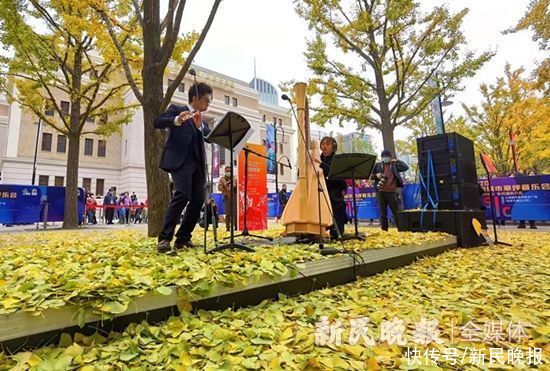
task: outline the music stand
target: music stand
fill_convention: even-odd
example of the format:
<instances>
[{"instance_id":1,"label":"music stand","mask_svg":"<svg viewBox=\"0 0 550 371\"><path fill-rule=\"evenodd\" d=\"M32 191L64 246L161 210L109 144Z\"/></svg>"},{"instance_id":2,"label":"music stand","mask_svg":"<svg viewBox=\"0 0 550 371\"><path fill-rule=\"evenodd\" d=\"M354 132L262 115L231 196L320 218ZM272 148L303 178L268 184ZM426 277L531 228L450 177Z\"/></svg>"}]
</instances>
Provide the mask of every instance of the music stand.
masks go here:
<instances>
[{"instance_id":1,"label":"music stand","mask_svg":"<svg viewBox=\"0 0 550 371\"><path fill-rule=\"evenodd\" d=\"M222 147L230 150L231 176L232 182L234 178L234 150L245 137L247 133L250 129L250 125L245 118L238 114L230 111L225 114L220 121L207 137L206 140L219 145ZM218 246L207 252L211 253L228 249L239 249L250 252L255 252L252 248L234 242L234 229L235 221L232 214L230 226L231 230L230 240L228 244ZM234 192L232 191L230 197L230 201L233 208L235 205Z\"/></svg>"},{"instance_id":2,"label":"music stand","mask_svg":"<svg viewBox=\"0 0 550 371\"><path fill-rule=\"evenodd\" d=\"M357 153L349 153L347 154L336 154L333 158L328 178L331 179L352 179L354 220L355 228L355 234L352 236L347 236L343 239L354 239L365 240L365 236L358 233L358 222L356 196L356 188L355 179L369 179L372 173L376 160L376 156L367 154Z\"/></svg>"}]
</instances>

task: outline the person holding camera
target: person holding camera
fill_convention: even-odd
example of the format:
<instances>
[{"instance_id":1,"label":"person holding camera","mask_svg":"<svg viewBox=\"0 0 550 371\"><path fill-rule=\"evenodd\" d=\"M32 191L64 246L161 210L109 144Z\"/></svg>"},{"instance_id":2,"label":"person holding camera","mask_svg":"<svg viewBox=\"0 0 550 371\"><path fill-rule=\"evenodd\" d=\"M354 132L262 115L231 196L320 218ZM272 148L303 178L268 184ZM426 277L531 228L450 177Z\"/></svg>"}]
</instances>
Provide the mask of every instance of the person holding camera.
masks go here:
<instances>
[{"instance_id":1,"label":"person holding camera","mask_svg":"<svg viewBox=\"0 0 550 371\"><path fill-rule=\"evenodd\" d=\"M387 231L388 227L387 208L390 207L394 219L396 218L399 207L397 197L397 188L401 188L404 184L400 173L408 170L408 165L402 161L393 158L391 151L384 149L381 154L382 161L375 164L371 178L374 182L376 190L377 200L379 211L380 223L382 230Z\"/></svg>"}]
</instances>

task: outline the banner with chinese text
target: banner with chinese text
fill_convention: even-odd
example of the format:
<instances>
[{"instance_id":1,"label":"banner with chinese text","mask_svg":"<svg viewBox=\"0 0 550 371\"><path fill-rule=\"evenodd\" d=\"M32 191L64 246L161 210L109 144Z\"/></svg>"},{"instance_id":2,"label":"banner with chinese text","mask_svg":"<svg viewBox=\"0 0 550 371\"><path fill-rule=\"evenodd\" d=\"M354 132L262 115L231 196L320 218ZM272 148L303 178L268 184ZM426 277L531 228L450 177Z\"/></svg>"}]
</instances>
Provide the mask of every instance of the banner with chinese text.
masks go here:
<instances>
[{"instance_id":1,"label":"banner with chinese text","mask_svg":"<svg viewBox=\"0 0 550 371\"><path fill-rule=\"evenodd\" d=\"M4 184L0 184L0 224L25 224L41 222L45 219L52 222L57 221L62 221L64 216L65 187L56 187ZM85 206L84 190L79 188L77 205L78 209L78 218L82 222ZM44 215L46 202L48 206L47 211L47 215Z\"/></svg>"},{"instance_id":2,"label":"banner with chinese text","mask_svg":"<svg viewBox=\"0 0 550 371\"><path fill-rule=\"evenodd\" d=\"M257 156L253 153L249 153L248 158L248 175L246 204L247 210L247 230L263 230L267 229L267 163L265 158ZM244 150L239 153L238 164L238 200L239 230L244 230L244 208L245 202L244 198L245 188L245 152ZM245 147L263 156L266 154L266 147L262 145L248 144Z\"/></svg>"},{"instance_id":3,"label":"banner with chinese text","mask_svg":"<svg viewBox=\"0 0 550 371\"><path fill-rule=\"evenodd\" d=\"M498 220L512 220L516 221L523 220L546 221L550 220L550 175L541 175L537 176L528 176L495 178L491 178L491 183L495 208L495 213ZM487 179L480 179L480 183L486 193L482 197L482 202L486 208L485 212L487 217L491 218L491 206Z\"/></svg>"}]
</instances>

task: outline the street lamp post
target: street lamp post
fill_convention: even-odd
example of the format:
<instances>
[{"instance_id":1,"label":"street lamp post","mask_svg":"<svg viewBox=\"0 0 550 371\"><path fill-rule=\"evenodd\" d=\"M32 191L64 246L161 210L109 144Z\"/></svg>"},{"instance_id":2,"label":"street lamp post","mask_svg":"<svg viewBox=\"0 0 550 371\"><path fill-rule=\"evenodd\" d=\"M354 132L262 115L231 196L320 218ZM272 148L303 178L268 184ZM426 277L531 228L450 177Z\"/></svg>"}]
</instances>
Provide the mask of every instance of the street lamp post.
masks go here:
<instances>
[{"instance_id":1,"label":"street lamp post","mask_svg":"<svg viewBox=\"0 0 550 371\"><path fill-rule=\"evenodd\" d=\"M36 170L37 156L39 139L41 127L41 120L40 116L38 122L37 126L37 130L35 146L34 157L33 162L32 181L32 185L35 185L36 175Z\"/></svg>"}]
</instances>

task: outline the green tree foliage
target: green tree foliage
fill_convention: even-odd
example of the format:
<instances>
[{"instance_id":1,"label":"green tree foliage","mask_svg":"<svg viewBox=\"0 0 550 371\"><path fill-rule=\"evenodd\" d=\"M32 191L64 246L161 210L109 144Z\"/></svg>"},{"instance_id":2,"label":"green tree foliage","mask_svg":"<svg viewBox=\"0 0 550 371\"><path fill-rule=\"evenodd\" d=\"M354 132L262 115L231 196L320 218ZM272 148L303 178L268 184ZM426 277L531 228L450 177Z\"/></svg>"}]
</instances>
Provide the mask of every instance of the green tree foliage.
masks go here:
<instances>
[{"instance_id":1,"label":"green tree foliage","mask_svg":"<svg viewBox=\"0 0 550 371\"><path fill-rule=\"evenodd\" d=\"M382 132L384 147L394 150L393 130L420 114L435 95L444 90L447 94L461 89L461 81L474 75L479 68L491 58L492 54L488 52L477 54L467 49L467 42L460 28L468 10L453 14L444 6L437 7L426 14L421 11L418 3L412 0L369 0L353 2L333 0L296 0L297 13L307 21L315 36L308 42L306 57L314 76L310 81L310 93L319 95L321 104L317 106L313 121L321 126L334 119L341 124L354 121L359 127L372 127Z\"/></svg>"},{"instance_id":2,"label":"green tree foliage","mask_svg":"<svg viewBox=\"0 0 550 371\"><path fill-rule=\"evenodd\" d=\"M80 138L84 134L110 135L131 119L132 109L124 100L123 94L129 85L120 73L121 63L114 56L113 50L106 41L108 37L106 30L83 3L67 0L0 0L0 42L12 55L1 59L2 82L1 89L12 102L16 102L68 138L68 157L67 162L64 228L73 228L78 225L77 206L77 196ZM61 99L70 102L69 112L63 110L59 103ZM52 110L57 114L53 116L44 114L46 110Z\"/></svg>"}]
</instances>

